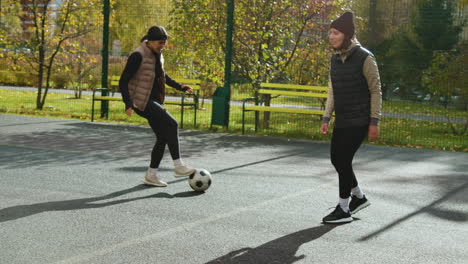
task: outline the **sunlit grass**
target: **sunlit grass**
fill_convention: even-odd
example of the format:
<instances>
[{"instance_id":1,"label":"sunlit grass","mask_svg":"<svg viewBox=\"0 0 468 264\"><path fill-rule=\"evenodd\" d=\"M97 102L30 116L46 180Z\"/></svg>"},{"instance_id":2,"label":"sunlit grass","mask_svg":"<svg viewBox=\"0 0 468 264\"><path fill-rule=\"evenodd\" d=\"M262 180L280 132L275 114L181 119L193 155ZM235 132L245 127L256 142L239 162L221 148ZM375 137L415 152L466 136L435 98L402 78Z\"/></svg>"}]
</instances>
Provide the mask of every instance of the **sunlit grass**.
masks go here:
<instances>
[{"instance_id":1,"label":"sunlit grass","mask_svg":"<svg viewBox=\"0 0 468 264\"><path fill-rule=\"evenodd\" d=\"M468 152L468 142L467 135L453 135L447 123L441 122L419 121L406 118L384 118L380 124L381 136L376 142L366 142L371 144L403 147L422 148ZM91 121L91 96L84 96L80 99L74 99L72 95L51 93L48 96L43 110L37 110L35 102L36 98L36 92L0 89L0 112L5 113L84 120ZM319 117L299 114L271 113L271 119L269 123L269 128L262 128L263 112L260 116L260 126L257 132L254 131L254 112L246 112L246 134L251 134L330 141L330 135L323 135L318 131L321 123ZM435 116L445 116L446 110L439 107L422 105L405 102L383 102L383 111L396 113L421 114ZM129 118L124 111L124 104L120 102L109 102L109 120L100 118L100 102L96 102L95 121L106 122L146 125L147 121L136 114ZM205 102L202 109L197 110L197 125L196 129L218 131L225 131L225 129L217 126L211 127L211 103ZM242 114L240 106L231 105L229 128L230 133L241 133L242 123ZM184 116L184 129L194 129L194 110L186 108ZM180 106L165 105L169 112L180 122ZM452 116L466 119L467 111L450 110ZM456 129L461 130L464 124L455 124Z\"/></svg>"}]
</instances>

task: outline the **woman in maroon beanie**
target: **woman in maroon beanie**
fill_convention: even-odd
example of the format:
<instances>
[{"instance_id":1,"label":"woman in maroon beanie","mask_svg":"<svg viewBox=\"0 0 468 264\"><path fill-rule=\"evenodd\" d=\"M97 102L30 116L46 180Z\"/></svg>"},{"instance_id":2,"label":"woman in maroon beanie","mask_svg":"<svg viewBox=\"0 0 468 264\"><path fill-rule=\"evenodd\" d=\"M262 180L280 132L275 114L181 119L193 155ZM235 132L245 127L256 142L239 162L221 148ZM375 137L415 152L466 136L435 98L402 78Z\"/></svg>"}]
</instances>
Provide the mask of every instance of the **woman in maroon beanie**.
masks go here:
<instances>
[{"instance_id":1,"label":"woman in maroon beanie","mask_svg":"<svg viewBox=\"0 0 468 264\"><path fill-rule=\"evenodd\" d=\"M327 134L330 120L334 111L335 119L331 142L331 161L338 174L339 182L339 201L334 211L323 218L323 223L344 223L353 221L351 215L366 207L370 204L359 185L353 170L352 163L355 154L367 136L372 140L377 139L379 134L379 123L381 112L381 95L379 71L374 55L360 45L355 36L354 15L350 12L346 12L330 24L329 40L334 52L331 58L329 90L321 131L323 134Z\"/></svg>"}]
</instances>

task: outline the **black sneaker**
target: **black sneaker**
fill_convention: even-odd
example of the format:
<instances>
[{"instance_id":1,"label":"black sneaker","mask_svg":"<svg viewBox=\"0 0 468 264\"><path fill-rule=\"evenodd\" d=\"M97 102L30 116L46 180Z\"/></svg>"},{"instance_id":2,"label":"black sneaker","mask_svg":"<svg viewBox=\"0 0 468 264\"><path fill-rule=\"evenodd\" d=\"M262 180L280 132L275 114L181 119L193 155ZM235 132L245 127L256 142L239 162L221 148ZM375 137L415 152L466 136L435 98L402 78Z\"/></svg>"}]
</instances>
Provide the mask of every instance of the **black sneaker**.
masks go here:
<instances>
[{"instance_id":1,"label":"black sneaker","mask_svg":"<svg viewBox=\"0 0 468 264\"><path fill-rule=\"evenodd\" d=\"M344 212L340 206L339 204L338 204L335 209L335 210L325 217L323 219L323 223L346 223L354 221L349 212Z\"/></svg>"},{"instance_id":2,"label":"black sneaker","mask_svg":"<svg viewBox=\"0 0 468 264\"><path fill-rule=\"evenodd\" d=\"M363 198L359 198L356 196L352 195L351 198L350 205L349 203L350 213L353 214L354 214L370 205L370 203L364 195Z\"/></svg>"}]
</instances>

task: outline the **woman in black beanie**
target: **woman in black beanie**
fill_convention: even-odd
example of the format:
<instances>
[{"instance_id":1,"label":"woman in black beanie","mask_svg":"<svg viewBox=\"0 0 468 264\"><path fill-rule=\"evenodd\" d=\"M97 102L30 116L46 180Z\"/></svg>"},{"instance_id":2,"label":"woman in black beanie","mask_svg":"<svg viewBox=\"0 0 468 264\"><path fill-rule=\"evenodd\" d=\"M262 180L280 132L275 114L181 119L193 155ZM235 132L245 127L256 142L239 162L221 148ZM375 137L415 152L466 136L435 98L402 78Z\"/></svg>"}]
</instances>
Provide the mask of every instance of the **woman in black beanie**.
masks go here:
<instances>
[{"instance_id":1,"label":"woman in black beanie","mask_svg":"<svg viewBox=\"0 0 468 264\"><path fill-rule=\"evenodd\" d=\"M359 185L352 167L353 157L367 135L372 140L377 139L379 134L378 126L381 113L381 98L380 79L376 61L372 53L360 46L355 37L355 31L353 13L346 12L330 24L329 41L334 50L334 54L331 58L329 90L321 131L323 134L327 134L330 120L333 112L335 112L335 119L331 143L331 161L337 171L339 179L339 201L334 211L323 218L323 223L344 223L353 221L351 215L366 207L370 204Z\"/></svg>"},{"instance_id":2,"label":"woman in black beanie","mask_svg":"<svg viewBox=\"0 0 468 264\"><path fill-rule=\"evenodd\" d=\"M154 26L149 29L146 35L142 38L141 43L129 57L126 65L119 82L121 93L126 106L125 113L130 117L133 110L139 115L147 119L156 136L156 141L151 154L151 162L144 178L144 183L150 185L162 187L167 186L167 183L161 180L157 175L157 171L167 145L174 163L174 177L180 177L189 176L196 170L187 166L181 161L179 150L178 124L175 118L165 109L163 105L165 97L165 86L166 84L178 90L186 92L193 92L190 86L181 84L172 79L169 75L164 72L162 51L167 43L168 35L163 26Z\"/></svg>"}]
</instances>

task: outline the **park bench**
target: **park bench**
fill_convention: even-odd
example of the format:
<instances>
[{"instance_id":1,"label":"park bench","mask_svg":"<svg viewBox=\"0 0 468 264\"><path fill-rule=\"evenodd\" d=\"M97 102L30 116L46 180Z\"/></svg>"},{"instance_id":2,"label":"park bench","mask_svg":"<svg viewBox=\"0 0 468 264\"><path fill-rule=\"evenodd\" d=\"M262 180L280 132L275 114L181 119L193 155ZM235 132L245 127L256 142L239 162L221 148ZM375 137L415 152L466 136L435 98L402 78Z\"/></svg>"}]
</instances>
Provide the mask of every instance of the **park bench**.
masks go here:
<instances>
[{"instance_id":1,"label":"park bench","mask_svg":"<svg viewBox=\"0 0 468 264\"><path fill-rule=\"evenodd\" d=\"M322 86L313 86L289 84L267 83L261 83L260 88L256 93L256 96L247 98L242 101L242 134L245 134L245 112L253 111L254 112L274 112L283 113L306 114L319 116L323 116L328 91L328 87ZM309 98L316 98L320 103L320 109L316 109L305 106L299 107L292 107L291 105L273 106L271 104L271 100L280 97ZM255 121L255 131L257 131L258 125L258 120ZM254 105L246 105L250 101L254 101Z\"/></svg>"},{"instance_id":2,"label":"park bench","mask_svg":"<svg viewBox=\"0 0 468 264\"><path fill-rule=\"evenodd\" d=\"M119 91L119 86L120 76L116 75L112 75L111 78L110 86L111 90L112 97L113 96L115 95L115 92Z\"/></svg>"},{"instance_id":3,"label":"park bench","mask_svg":"<svg viewBox=\"0 0 468 264\"><path fill-rule=\"evenodd\" d=\"M194 110L194 126L196 126L197 111L199 98L200 86L201 81L193 79L175 79L177 82L191 86L193 89L193 93L182 93L180 100L167 100L163 103L166 105L180 105L181 107L180 127L183 128L184 112L185 107L192 107ZM92 105L91 122L95 121L94 120L95 104L96 101L108 101L106 102L114 101L118 101L123 102L121 96L114 96L116 91L118 90L119 76L112 76L110 88L97 88L93 89L92 100ZM99 91L104 92L111 93L111 95L101 96L95 93ZM189 96L192 96L193 100L188 101L185 99ZM168 86L167 86L168 89L174 89Z\"/></svg>"}]
</instances>

